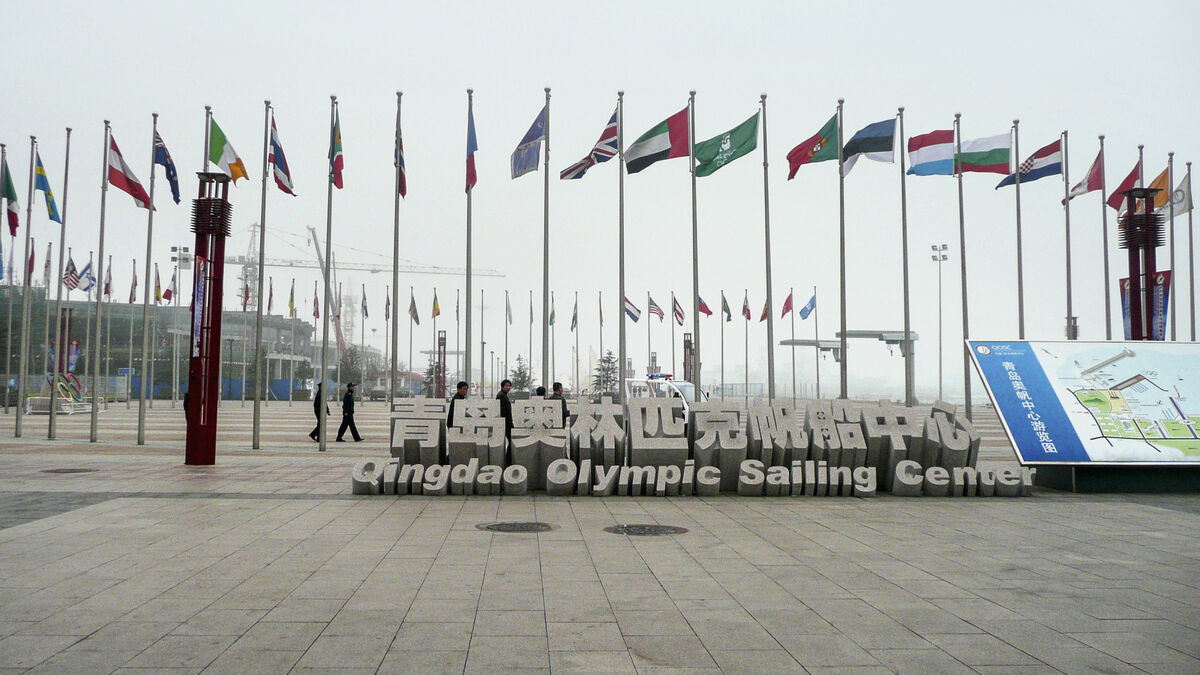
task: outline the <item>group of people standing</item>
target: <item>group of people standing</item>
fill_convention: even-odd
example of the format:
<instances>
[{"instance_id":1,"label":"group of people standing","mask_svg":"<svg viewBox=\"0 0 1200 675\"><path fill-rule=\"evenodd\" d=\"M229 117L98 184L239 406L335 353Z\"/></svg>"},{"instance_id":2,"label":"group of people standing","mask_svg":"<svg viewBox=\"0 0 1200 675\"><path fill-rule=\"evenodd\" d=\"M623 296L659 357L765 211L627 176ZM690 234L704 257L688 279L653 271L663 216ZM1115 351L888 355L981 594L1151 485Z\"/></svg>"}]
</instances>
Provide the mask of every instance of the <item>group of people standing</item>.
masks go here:
<instances>
[{"instance_id":1,"label":"group of people standing","mask_svg":"<svg viewBox=\"0 0 1200 675\"><path fill-rule=\"evenodd\" d=\"M511 441L511 431L514 426L513 422L512 405L509 395L512 388L512 381L505 378L501 383L500 390L495 397L499 402L501 417L505 418L506 436ZM560 401L563 427L568 426L569 413L563 393L563 385L559 382L553 382L553 392L547 396L545 386L538 386L535 390L535 396L547 399ZM453 425L455 405L456 401L466 399L470 385L465 381L458 381L456 388L456 393L451 397L447 420L447 426Z\"/></svg>"}]
</instances>

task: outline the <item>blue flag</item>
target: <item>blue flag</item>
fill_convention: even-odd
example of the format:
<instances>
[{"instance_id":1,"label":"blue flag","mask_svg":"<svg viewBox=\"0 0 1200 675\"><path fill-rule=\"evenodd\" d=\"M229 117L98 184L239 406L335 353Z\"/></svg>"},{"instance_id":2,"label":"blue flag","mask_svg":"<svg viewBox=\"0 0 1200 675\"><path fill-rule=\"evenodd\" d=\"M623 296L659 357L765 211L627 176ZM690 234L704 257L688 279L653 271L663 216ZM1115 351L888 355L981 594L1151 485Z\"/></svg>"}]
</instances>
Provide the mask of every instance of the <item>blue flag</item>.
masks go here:
<instances>
[{"instance_id":1,"label":"blue flag","mask_svg":"<svg viewBox=\"0 0 1200 675\"><path fill-rule=\"evenodd\" d=\"M55 222L62 223L61 218L57 209L48 179L40 157L40 152L36 153L35 184L35 189L44 192L45 200L49 219Z\"/></svg>"},{"instance_id":2,"label":"blue flag","mask_svg":"<svg viewBox=\"0 0 1200 675\"><path fill-rule=\"evenodd\" d=\"M541 144L546 135L547 117L548 112L545 106L541 111L526 134L521 140L511 157L511 170L513 179L538 169Z\"/></svg>"},{"instance_id":3,"label":"blue flag","mask_svg":"<svg viewBox=\"0 0 1200 675\"><path fill-rule=\"evenodd\" d=\"M165 176L169 182L175 204L179 204L181 200L177 172L175 166L169 153L161 137L156 132L154 142L154 163L163 166L165 170Z\"/></svg>"},{"instance_id":4,"label":"blue flag","mask_svg":"<svg viewBox=\"0 0 1200 675\"><path fill-rule=\"evenodd\" d=\"M816 308L816 296L815 293L805 306L800 309L799 313L802 320L807 319L810 314Z\"/></svg>"}]
</instances>

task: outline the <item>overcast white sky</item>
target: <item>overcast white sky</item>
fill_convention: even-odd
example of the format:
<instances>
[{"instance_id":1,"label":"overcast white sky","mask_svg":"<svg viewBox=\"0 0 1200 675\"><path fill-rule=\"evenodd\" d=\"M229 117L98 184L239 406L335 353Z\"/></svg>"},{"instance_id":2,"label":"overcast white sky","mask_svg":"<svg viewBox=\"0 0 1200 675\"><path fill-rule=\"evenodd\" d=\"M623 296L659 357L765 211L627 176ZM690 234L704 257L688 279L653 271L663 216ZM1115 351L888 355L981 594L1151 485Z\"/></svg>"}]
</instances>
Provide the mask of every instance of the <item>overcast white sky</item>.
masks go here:
<instances>
[{"instance_id":1,"label":"overcast white sky","mask_svg":"<svg viewBox=\"0 0 1200 675\"><path fill-rule=\"evenodd\" d=\"M1069 129L1071 182L1078 181L1097 153L1097 134L1106 134L1108 184L1113 188L1135 163L1138 143L1145 144L1147 175L1156 176L1174 150L1177 178L1200 153L1195 121L1200 92L1200 53L1193 30L1200 11L1192 2L1017 2L986 7L955 2L743 3L692 2L650 3L441 3L213 2L203 5L154 2L15 4L6 11L4 108L0 128L24 207L29 135L35 134L61 208L65 126L73 127L67 238L78 264L96 247L104 118L138 176L148 184L152 111L182 177L185 203L174 206L160 174L153 246L166 283L170 245L192 245L188 222L203 145L204 105L209 105L254 177L234 189L234 254L248 249L250 224L259 218L263 100L271 99L299 198L268 190L268 258L312 258L303 236L309 224L324 231L329 94L340 97L347 187L334 195L334 246L339 260L391 264L394 92L404 90L403 124L410 194L401 207L402 259L440 266L464 265L465 218L464 167L467 86L475 89L479 182L474 195L475 263L505 272L505 279L476 277L488 300L484 322L490 349L502 349L503 290L515 295L509 358L527 350L528 290L541 300L542 174L509 179L508 158L551 89L551 286L557 295L557 377L569 382L571 297L579 290L582 352L597 343L596 293L606 297L605 348L617 345L617 164L609 161L578 181L559 181L556 173L588 153L624 89L626 143L686 105L688 89L697 89L697 136L706 139L753 115L761 92L767 92L775 313L793 285L799 307L818 285L822 339L838 330L837 180L835 163L807 166L788 183L786 153L821 127L844 97L846 136L905 107L908 135L947 128L961 111L964 139L1003 133L1020 117L1022 158ZM747 289L755 319L749 328L751 380L765 381L765 325L757 321L764 300L762 154L755 153L698 182L700 294L716 312L724 289L736 315L726 332L726 378L741 381L744 321L737 314ZM627 294L644 311L647 288L667 311L672 289L682 298L691 330L690 195L686 160L671 160L626 179ZM961 390L957 201L952 177L909 177L908 190L913 327L917 332L918 393L928 399L937 389L937 277L929 245L951 244L944 280L947 394ZM898 168L862 160L846 181L850 329L902 328ZM964 179L972 338L1016 338L1015 228L1012 189L993 190L1000 176L973 174ZM1027 338L1056 339L1064 335L1065 285L1061 179L1023 185ZM1074 302L1082 339L1104 338L1099 193L1072 202ZM119 192L109 200L106 249L113 254L117 300L128 294L130 259L144 257L146 213ZM850 351L851 394L901 397L903 363L880 343L861 343ZM444 310L439 326L453 331L454 276L402 276L414 289L424 319L414 336L417 351L433 343L428 317L435 284ZM342 274L348 287L369 289L368 341L383 346L383 289L391 275ZM294 273L301 317L309 316L315 270L272 268L279 314ZM720 377L719 324L716 316L701 321L705 381ZM39 251L58 234L37 197L32 224ZM645 365L645 319L629 328L629 351L639 370ZM668 324L653 321L653 341L662 362L670 352ZM1177 267L1186 279L1187 220L1177 221ZM776 358L780 393L790 386L790 353L781 347ZM1112 278L1125 276L1110 211ZM1180 286L1179 337L1189 337L1188 291ZM830 357L821 368L825 392L836 388L837 366ZM798 377L812 381L812 353L799 353ZM797 323L797 336L811 337L812 319ZM776 323L776 339L789 337L787 321Z\"/></svg>"}]
</instances>

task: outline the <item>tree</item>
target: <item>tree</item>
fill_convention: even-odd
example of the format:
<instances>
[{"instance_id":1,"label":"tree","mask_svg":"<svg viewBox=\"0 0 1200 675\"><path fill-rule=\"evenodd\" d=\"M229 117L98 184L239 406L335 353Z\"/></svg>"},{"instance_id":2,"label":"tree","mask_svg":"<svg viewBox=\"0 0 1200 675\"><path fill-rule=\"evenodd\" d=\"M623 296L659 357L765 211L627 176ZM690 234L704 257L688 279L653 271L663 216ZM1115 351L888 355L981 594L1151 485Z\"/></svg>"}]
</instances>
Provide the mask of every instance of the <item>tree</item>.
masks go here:
<instances>
[{"instance_id":1,"label":"tree","mask_svg":"<svg viewBox=\"0 0 1200 675\"><path fill-rule=\"evenodd\" d=\"M517 391L530 391L532 380L528 365L521 355L517 355L515 362L515 366L511 371L509 378L512 382L513 389Z\"/></svg>"},{"instance_id":2,"label":"tree","mask_svg":"<svg viewBox=\"0 0 1200 675\"><path fill-rule=\"evenodd\" d=\"M363 362L361 353L357 346L349 345L342 355L340 361L341 376L344 383L352 382L357 383L362 383L363 367Z\"/></svg>"},{"instance_id":3,"label":"tree","mask_svg":"<svg viewBox=\"0 0 1200 675\"><path fill-rule=\"evenodd\" d=\"M592 378L592 386L594 393L600 394L609 393L609 394L616 393L616 389L618 380L618 368L617 359L610 349L598 362L597 366Z\"/></svg>"},{"instance_id":4,"label":"tree","mask_svg":"<svg viewBox=\"0 0 1200 675\"><path fill-rule=\"evenodd\" d=\"M429 398L434 397L436 393L435 382L435 361L433 357L431 357L424 372L425 395Z\"/></svg>"}]
</instances>

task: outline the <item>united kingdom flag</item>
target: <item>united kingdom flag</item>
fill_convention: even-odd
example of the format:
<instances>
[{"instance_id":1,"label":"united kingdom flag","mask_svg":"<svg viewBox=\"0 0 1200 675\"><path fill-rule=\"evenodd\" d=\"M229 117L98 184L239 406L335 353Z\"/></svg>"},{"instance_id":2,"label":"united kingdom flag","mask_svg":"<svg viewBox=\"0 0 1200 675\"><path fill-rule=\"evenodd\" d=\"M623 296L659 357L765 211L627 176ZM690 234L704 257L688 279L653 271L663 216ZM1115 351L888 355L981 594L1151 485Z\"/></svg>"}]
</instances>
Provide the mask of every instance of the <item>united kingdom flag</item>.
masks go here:
<instances>
[{"instance_id":1,"label":"united kingdom flag","mask_svg":"<svg viewBox=\"0 0 1200 675\"><path fill-rule=\"evenodd\" d=\"M617 138L617 113L614 109L614 112L593 149L585 158L565 169L560 174L560 179L575 179L580 178L594 165L607 161L616 155L618 151Z\"/></svg>"}]
</instances>

